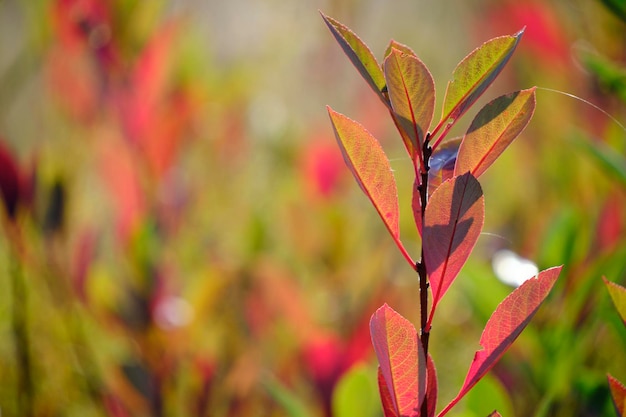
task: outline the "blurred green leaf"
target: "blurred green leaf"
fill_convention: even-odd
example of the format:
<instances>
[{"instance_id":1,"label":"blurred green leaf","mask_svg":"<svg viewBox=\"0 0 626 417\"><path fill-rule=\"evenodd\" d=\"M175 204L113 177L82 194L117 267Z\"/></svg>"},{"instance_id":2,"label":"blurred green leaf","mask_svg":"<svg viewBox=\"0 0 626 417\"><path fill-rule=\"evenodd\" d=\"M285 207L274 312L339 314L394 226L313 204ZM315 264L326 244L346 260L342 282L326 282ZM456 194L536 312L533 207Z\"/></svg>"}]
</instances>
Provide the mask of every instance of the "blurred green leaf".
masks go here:
<instances>
[{"instance_id":1,"label":"blurred green leaf","mask_svg":"<svg viewBox=\"0 0 626 417\"><path fill-rule=\"evenodd\" d=\"M608 175L621 183L626 188L626 158L600 141L592 141L580 135L577 135L572 138L574 144L586 155L587 155Z\"/></svg>"},{"instance_id":2,"label":"blurred green leaf","mask_svg":"<svg viewBox=\"0 0 626 417\"><path fill-rule=\"evenodd\" d=\"M608 290L612 300L619 314L626 325L626 288L623 287L615 283L610 281L603 277L603 279Z\"/></svg>"},{"instance_id":3,"label":"blurred green leaf","mask_svg":"<svg viewBox=\"0 0 626 417\"><path fill-rule=\"evenodd\" d=\"M615 14L619 18L626 23L626 0L601 0L601 2Z\"/></svg>"},{"instance_id":4,"label":"blurred green leaf","mask_svg":"<svg viewBox=\"0 0 626 417\"><path fill-rule=\"evenodd\" d=\"M380 414L380 402L378 398L378 390L376 384L375 373L372 373L365 365L357 365L344 374L337 384L333 393L332 408L334 417L374 417Z\"/></svg>"},{"instance_id":5,"label":"blurred green leaf","mask_svg":"<svg viewBox=\"0 0 626 417\"><path fill-rule=\"evenodd\" d=\"M478 417L488 416L493 410L497 410L505 416L514 416L513 405L512 406L508 393L500 381L493 376L488 374L467 394L466 405L467 409L466 414Z\"/></svg>"},{"instance_id":6,"label":"blurred green leaf","mask_svg":"<svg viewBox=\"0 0 626 417\"><path fill-rule=\"evenodd\" d=\"M293 417L314 417L314 415L309 411L310 409L307 404L302 401L297 395L292 392L273 376L267 374L263 379L263 385L268 392L277 403L284 409L288 416Z\"/></svg>"},{"instance_id":7,"label":"blurred green leaf","mask_svg":"<svg viewBox=\"0 0 626 417\"><path fill-rule=\"evenodd\" d=\"M610 92L616 94L622 101L626 102L626 69L612 62L606 58L599 55L586 52L581 53L581 58L585 66L597 79L600 85L605 88Z\"/></svg>"}]
</instances>

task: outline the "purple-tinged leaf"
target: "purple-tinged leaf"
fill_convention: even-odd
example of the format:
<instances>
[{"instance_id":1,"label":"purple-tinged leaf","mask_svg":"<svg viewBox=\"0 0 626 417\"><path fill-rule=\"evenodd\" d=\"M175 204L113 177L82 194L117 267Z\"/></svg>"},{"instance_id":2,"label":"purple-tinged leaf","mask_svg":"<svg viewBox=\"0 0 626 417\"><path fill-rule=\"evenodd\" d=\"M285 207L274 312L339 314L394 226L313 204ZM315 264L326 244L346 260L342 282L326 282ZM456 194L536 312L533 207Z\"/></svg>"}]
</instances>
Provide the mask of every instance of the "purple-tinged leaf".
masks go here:
<instances>
[{"instance_id":1,"label":"purple-tinged leaf","mask_svg":"<svg viewBox=\"0 0 626 417\"><path fill-rule=\"evenodd\" d=\"M506 148L524 129L531 119L535 108L535 87L498 97L481 109L472 122L459 148L455 171L456 175L470 171L477 179L489 167Z\"/></svg>"},{"instance_id":2,"label":"purple-tinged leaf","mask_svg":"<svg viewBox=\"0 0 626 417\"><path fill-rule=\"evenodd\" d=\"M480 343L482 350L477 351L460 392L437 416L442 417L494 366L530 321L551 290L558 277L562 267L554 267L541 272L535 277L526 281L503 300L489 319L481 336Z\"/></svg>"},{"instance_id":3,"label":"purple-tinged leaf","mask_svg":"<svg viewBox=\"0 0 626 417\"><path fill-rule=\"evenodd\" d=\"M426 392L426 359L415 328L410 322L384 303L373 315L370 321L370 330L374 349L380 365L379 380L379 385L386 417L390 415L388 409L392 409L397 417L417 417Z\"/></svg>"},{"instance_id":4,"label":"purple-tinged leaf","mask_svg":"<svg viewBox=\"0 0 626 417\"><path fill-rule=\"evenodd\" d=\"M607 375L610 389L614 406L619 417L626 417L626 386L621 382L609 374Z\"/></svg>"},{"instance_id":5,"label":"purple-tinged leaf","mask_svg":"<svg viewBox=\"0 0 626 417\"><path fill-rule=\"evenodd\" d=\"M483 93L496 78L510 58L523 34L523 30L516 34L494 38L486 42L466 56L457 66L453 72L452 78L448 83L444 99L442 117L439 123L433 132L433 137L443 126L445 130L433 145L435 149L448 129L452 126Z\"/></svg>"},{"instance_id":6,"label":"purple-tinged leaf","mask_svg":"<svg viewBox=\"0 0 626 417\"><path fill-rule=\"evenodd\" d=\"M373 204L406 260L414 267L415 263L408 254L400 240L399 231L399 209L396 183L388 160L378 141L359 123L327 107L338 144L340 148L346 164L354 176L357 182Z\"/></svg>"},{"instance_id":7,"label":"purple-tinged leaf","mask_svg":"<svg viewBox=\"0 0 626 417\"><path fill-rule=\"evenodd\" d=\"M624 324L626 325L626 288L623 287L615 283L610 281L603 277L604 282L608 290L612 300Z\"/></svg>"},{"instance_id":8,"label":"purple-tinged leaf","mask_svg":"<svg viewBox=\"0 0 626 417\"><path fill-rule=\"evenodd\" d=\"M414 180L412 198L412 209L415 222L418 231L420 236L422 236L422 208L420 192L419 185L420 187L420 179L417 175Z\"/></svg>"},{"instance_id":9,"label":"purple-tinged leaf","mask_svg":"<svg viewBox=\"0 0 626 417\"><path fill-rule=\"evenodd\" d=\"M433 296L431 311L429 321L429 325L437 305L467 260L482 230L484 219L484 197L479 183L471 174L467 173L446 181L434 192L427 205L424 218L423 233L423 249L425 263Z\"/></svg>"},{"instance_id":10,"label":"purple-tinged leaf","mask_svg":"<svg viewBox=\"0 0 626 417\"><path fill-rule=\"evenodd\" d=\"M430 125L434 113L435 99L435 92L434 81L431 74L425 65L415 56L393 48L391 52L386 58L383 65L387 89L393 113L398 120L399 126L406 135L402 135L408 152L413 161L418 153L421 156L421 150L425 135Z\"/></svg>"},{"instance_id":11,"label":"purple-tinged leaf","mask_svg":"<svg viewBox=\"0 0 626 417\"><path fill-rule=\"evenodd\" d=\"M454 169L462 138L458 137L445 141L435 150L430 158L430 164L428 188L428 194L429 196L445 181L453 177L454 175Z\"/></svg>"},{"instance_id":12,"label":"purple-tinged leaf","mask_svg":"<svg viewBox=\"0 0 626 417\"><path fill-rule=\"evenodd\" d=\"M385 79L381 68L372 52L364 42L353 32L347 27L333 18L327 16L320 12L321 15L333 35L345 53L367 83L374 90L384 103L389 103L382 93L385 88Z\"/></svg>"},{"instance_id":13,"label":"purple-tinged leaf","mask_svg":"<svg viewBox=\"0 0 626 417\"><path fill-rule=\"evenodd\" d=\"M500 413L496 410L495 410L486 417L502 417Z\"/></svg>"}]
</instances>

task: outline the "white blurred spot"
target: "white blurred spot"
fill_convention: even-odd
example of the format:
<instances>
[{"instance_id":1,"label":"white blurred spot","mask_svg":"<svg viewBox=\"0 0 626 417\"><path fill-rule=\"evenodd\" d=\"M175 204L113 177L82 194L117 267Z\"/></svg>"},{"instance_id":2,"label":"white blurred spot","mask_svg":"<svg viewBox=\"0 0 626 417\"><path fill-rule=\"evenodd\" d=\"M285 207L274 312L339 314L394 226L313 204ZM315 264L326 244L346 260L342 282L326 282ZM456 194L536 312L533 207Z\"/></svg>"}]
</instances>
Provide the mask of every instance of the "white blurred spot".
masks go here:
<instances>
[{"instance_id":1,"label":"white blurred spot","mask_svg":"<svg viewBox=\"0 0 626 417\"><path fill-rule=\"evenodd\" d=\"M250 104L248 116L251 129L254 136L266 139L275 139L279 137L286 128L288 117L288 111L283 101L277 95L268 93L261 93L254 98Z\"/></svg>"},{"instance_id":2,"label":"white blurred spot","mask_svg":"<svg viewBox=\"0 0 626 417\"><path fill-rule=\"evenodd\" d=\"M172 330L186 325L191 321L193 314L193 310L190 304L183 298L170 296L165 298L157 305L154 318L157 325L164 330Z\"/></svg>"},{"instance_id":3,"label":"white blurred spot","mask_svg":"<svg viewBox=\"0 0 626 417\"><path fill-rule=\"evenodd\" d=\"M511 286L518 287L527 280L537 275L539 271L537 266L531 261L521 257L509 250L504 249L495 253L492 259L492 267L497 278L504 283Z\"/></svg>"}]
</instances>

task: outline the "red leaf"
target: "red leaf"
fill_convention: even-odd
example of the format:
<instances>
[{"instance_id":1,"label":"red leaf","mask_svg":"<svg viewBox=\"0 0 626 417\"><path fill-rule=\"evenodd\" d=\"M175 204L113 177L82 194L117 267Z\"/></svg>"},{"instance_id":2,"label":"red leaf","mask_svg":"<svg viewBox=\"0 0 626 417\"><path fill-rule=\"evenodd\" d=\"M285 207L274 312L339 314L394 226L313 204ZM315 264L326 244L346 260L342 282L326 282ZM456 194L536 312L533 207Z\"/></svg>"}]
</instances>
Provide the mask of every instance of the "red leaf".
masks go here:
<instances>
[{"instance_id":1,"label":"red leaf","mask_svg":"<svg viewBox=\"0 0 626 417\"><path fill-rule=\"evenodd\" d=\"M617 413L619 417L623 417L626 413L626 386L618 380L610 375L607 375L610 388L614 405Z\"/></svg>"},{"instance_id":2,"label":"red leaf","mask_svg":"<svg viewBox=\"0 0 626 417\"><path fill-rule=\"evenodd\" d=\"M501 417L501 414L496 410L493 411L493 412L489 414L490 415L486 417Z\"/></svg>"},{"instance_id":3,"label":"red leaf","mask_svg":"<svg viewBox=\"0 0 626 417\"><path fill-rule=\"evenodd\" d=\"M426 393L426 398L428 402L428 413L427 417L433 417L435 416L438 391L438 386L437 375L435 365L430 353L427 358L427 370Z\"/></svg>"},{"instance_id":4,"label":"red leaf","mask_svg":"<svg viewBox=\"0 0 626 417\"><path fill-rule=\"evenodd\" d=\"M488 321L480 339L480 345L484 348L476 352L474 359L471 365L462 388L454 400L439 413L440 417L446 414L497 362L527 325L549 293L557 279L562 267L554 267L539 273L535 278L528 280L510 294L496 309Z\"/></svg>"},{"instance_id":5,"label":"red leaf","mask_svg":"<svg viewBox=\"0 0 626 417\"><path fill-rule=\"evenodd\" d=\"M429 321L429 325L438 303L456 277L469 256L481 232L484 219L484 197L479 183L471 174L467 173L444 182L433 194L426 208L423 229L423 240L424 256L433 296L433 301Z\"/></svg>"},{"instance_id":6,"label":"red leaf","mask_svg":"<svg viewBox=\"0 0 626 417\"><path fill-rule=\"evenodd\" d=\"M392 396L386 383L380 365L378 368L378 378L379 392L383 409L384 417L398 417L394 407L394 402Z\"/></svg>"},{"instance_id":7,"label":"red leaf","mask_svg":"<svg viewBox=\"0 0 626 417\"><path fill-rule=\"evenodd\" d=\"M373 204L406 260L414 267L415 264L400 241L399 232L399 212L397 186L388 160L378 141L359 123L327 107L332 122L336 138L347 166L354 176L361 188Z\"/></svg>"},{"instance_id":8,"label":"red leaf","mask_svg":"<svg viewBox=\"0 0 626 417\"><path fill-rule=\"evenodd\" d=\"M384 409L391 407L397 416L418 416L420 407L425 395L426 383L426 360L414 326L406 319L396 312L385 303L373 315L370 322L370 330L373 344L380 366L380 373L383 378L379 378L379 386ZM385 416L394 415L385 411ZM386 398L387 392L390 399Z\"/></svg>"}]
</instances>

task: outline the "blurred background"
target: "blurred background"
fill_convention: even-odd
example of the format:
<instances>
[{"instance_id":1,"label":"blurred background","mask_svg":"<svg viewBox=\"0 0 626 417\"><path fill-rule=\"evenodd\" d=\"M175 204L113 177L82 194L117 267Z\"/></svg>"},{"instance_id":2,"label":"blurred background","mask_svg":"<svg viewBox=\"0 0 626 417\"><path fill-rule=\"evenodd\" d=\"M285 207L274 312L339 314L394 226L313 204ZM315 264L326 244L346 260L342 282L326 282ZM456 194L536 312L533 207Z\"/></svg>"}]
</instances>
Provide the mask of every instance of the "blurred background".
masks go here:
<instances>
[{"instance_id":1,"label":"blurred background","mask_svg":"<svg viewBox=\"0 0 626 417\"><path fill-rule=\"evenodd\" d=\"M403 241L415 258L421 245L410 213L412 166L385 110L336 43L319 15L319 10L351 27L380 59L391 37L411 47L434 73L440 110L447 80L457 63L483 41L527 27L522 41L505 70L476 107L506 92L537 86L537 110L529 127L481 179L486 199L486 225L472 257L440 305L431 336L431 353L438 368L440 410L460 389L486 321L499 302L517 285L510 269L493 268L492 259L505 256L514 272L566 265L550 297L504 358L453 412L458 416L485 416L496 408L505 416L614 416L605 373L626 381L626 332L600 278L626 283L626 131L620 123L626 117L626 13L620 1L580 0L520 1L349 0L323 1L0 0L0 182L4 204L0 250L0 410L1 416L286 416L315 417L382 416L368 325L371 314L384 302L418 323L418 282L344 164L332 135L325 104L361 122L380 140L390 159L399 187ZM458 123L457 136L471 123L471 112Z\"/></svg>"}]
</instances>

